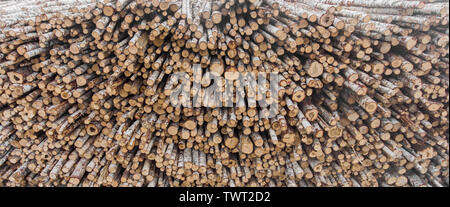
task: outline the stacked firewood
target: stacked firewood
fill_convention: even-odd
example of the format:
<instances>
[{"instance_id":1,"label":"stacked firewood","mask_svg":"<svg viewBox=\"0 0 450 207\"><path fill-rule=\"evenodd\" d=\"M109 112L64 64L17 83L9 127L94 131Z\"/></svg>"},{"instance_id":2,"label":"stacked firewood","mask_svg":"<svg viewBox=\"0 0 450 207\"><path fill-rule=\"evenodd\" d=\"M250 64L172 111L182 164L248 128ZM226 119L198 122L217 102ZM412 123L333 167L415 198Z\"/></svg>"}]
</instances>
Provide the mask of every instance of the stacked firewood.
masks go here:
<instances>
[{"instance_id":1,"label":"stacked firewood","mask_svg":"<svg viewBox=\"0 0 450 207\"><path fill-rule=\"evenodd\" d=\"M395 0L313 0L151 0L22 0L24 1L0 1L0 186L315 186L449 186L449 180L449 89L449 2L442 0ZM279 89L271 94L258 84L236 84L241 74L266 74L267 80ZM225 98L213 93L227 90L219 79L242 87ZM185 91L188 97L200 97L200 105L186 104L186 96L170 96L176 91ZM254 103L263 99L276 105L275 115L267 116L269 110ZM195 87L186 88L176 74L185 74ZM269 74L276 74L276 82L269 79Z\"/></svg>"}]
</instances>

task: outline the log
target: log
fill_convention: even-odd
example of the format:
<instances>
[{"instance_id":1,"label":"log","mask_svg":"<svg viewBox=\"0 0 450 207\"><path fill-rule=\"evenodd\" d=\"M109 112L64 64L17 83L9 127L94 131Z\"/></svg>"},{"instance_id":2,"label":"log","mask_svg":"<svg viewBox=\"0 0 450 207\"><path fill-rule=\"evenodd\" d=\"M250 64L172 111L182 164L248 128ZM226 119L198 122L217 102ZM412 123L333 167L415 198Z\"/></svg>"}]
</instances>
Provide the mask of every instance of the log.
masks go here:
<instances>
[{"instance_id":1,"label":"log","mask_svg":"<svg viewBox=\"0 0 450 207\"><path fill-rule=\"evenodd\" d=\"M357 187L398 186L448 186L448 103L449 99L448 2L407 0L389 1L324 0L308 1L239 0L235 1L187 0L154 1L131 0L46 0L2 1L0 10L0 186L138 187L249 186L317 186L353 186Z\"/></svg>"}]
</instances>

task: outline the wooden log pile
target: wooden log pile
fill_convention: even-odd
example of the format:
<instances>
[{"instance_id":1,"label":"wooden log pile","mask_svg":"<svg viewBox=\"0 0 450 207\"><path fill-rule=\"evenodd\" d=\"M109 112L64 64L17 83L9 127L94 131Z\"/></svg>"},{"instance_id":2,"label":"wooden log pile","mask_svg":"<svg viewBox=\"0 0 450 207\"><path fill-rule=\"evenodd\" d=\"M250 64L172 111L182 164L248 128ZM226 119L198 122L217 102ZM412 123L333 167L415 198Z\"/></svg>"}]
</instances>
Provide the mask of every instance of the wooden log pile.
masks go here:
<instances>
[{"instance_id":1,"label":"wooden log pile","mask_svg":"<svg viewBox=\"0 0 450 207\"><path fill-rule=\"evenodd\" d=\"M367 0L150 0L22 0L24 1L0 1L0 186L298 186L449 186L449 46L449 2L442 0ZM235 81L240 74L277 73L278 92L266 99L277 100L276 116L267 117L265 110L254 104L262 95L251 92L252 84L235 91L233 95L249 98L238 106L236 98L223 99L208 90L214 84L220 92L226 87L208 74L215 74L227 81ZM190 96L198 95L202 101L201 107L174 106L170 95L177 90L185 91ZM187 90L173 77L183 71L198 88ZM231 101L236 107L219 107L226 101ZM200 65L201 73L195 73L195 65Z\"/></svg>"}]
</instances>

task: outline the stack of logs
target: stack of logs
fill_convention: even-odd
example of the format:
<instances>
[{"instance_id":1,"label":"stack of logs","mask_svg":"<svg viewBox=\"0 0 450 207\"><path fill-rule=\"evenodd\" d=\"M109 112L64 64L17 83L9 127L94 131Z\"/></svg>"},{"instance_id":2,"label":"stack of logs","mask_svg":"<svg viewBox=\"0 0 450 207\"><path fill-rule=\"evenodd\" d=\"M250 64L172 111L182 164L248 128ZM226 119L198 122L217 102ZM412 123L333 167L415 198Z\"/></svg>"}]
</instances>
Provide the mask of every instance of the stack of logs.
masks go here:
<instances>
[{"instance_id":1,"label":"stack of logs","mask_svg":"<svg viewBox=\"0 0 450 207\"><path fill-rule=\"evenodd\" d=\"M449 186L449 180L449 89L449 3L445 0L292 0L45 0L0 1L0 186ZM193 73L195 63L201 66L203 77L194 76L191 80L201 84L200 90L187 92L209 99L204 91L213 84L207 72L212 72L232 81L236 76L225 74L269 72L278 74L278 94L267 93L277 100L278 110L275 117L266 118L261 107L256 107L248 101L239 107L215 107L216 103L200 107L173 107L169 95L179 87L172 77L177 72ZM244 97L256 97L250 90L242 90Z\"/></svg>"}]
</instances>

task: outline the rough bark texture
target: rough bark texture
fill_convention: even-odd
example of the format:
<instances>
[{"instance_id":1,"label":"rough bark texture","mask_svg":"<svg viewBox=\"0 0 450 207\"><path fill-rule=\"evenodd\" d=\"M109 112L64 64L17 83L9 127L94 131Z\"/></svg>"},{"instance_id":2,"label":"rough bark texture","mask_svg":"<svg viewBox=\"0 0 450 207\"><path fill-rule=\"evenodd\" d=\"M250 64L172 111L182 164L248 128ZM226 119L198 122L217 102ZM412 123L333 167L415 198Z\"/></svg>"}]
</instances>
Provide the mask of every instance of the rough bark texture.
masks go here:
<instances>
[{"instance_id":1,"label":"rough bark texture","mask_svg":"<svg viewBox=\"0 0 450 207\"><path fill-rule=\"evenodd\" d=\"M449 132L448 109L449 93L448 2L366 0L234 0L230 1L192 0L23 0L25 1L0 1L0 186L300 186L449 186ZM251 79L234 86L233 97L218 97L219 92L228 90L218 77L226 81L237 81L243 73L274 72L279 81L264 84L278 86L278 94L271 94ZM274 117L266 118L269 111L257 104L261 99L279 106ZM184 103L188 96L199 95L200 99L178 108L173 103ZM187 78L191 86L183 85L179 78ZM185 72L187 77L175 77L175 72ZM171 97L172 92L179 92L179 97ZM199 64L201 71L197 71L193 64ZM224 107L229 102L234 107Z\"/></svg>"}]
</instances>

